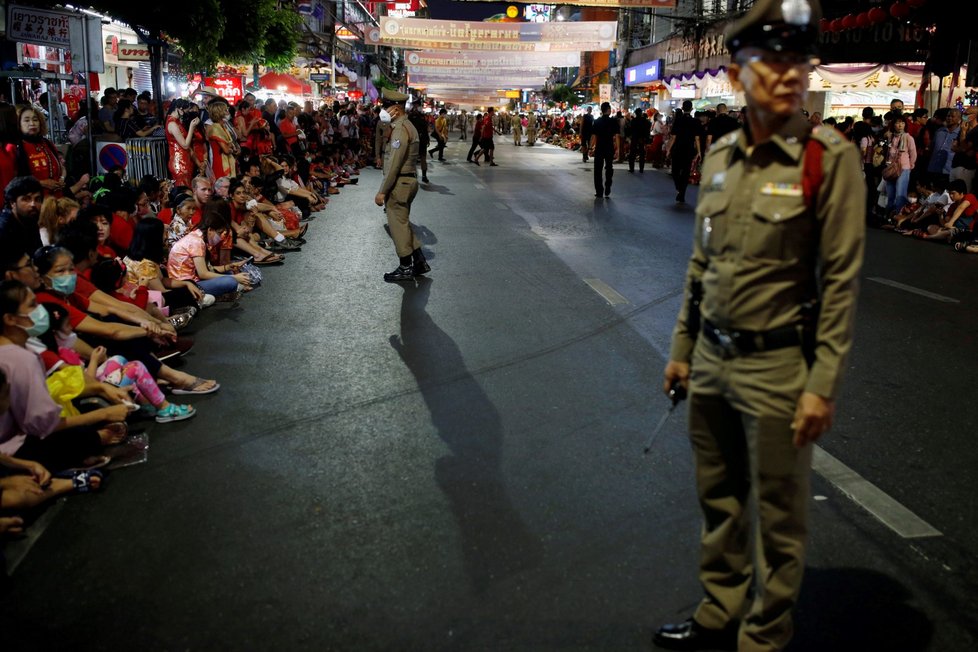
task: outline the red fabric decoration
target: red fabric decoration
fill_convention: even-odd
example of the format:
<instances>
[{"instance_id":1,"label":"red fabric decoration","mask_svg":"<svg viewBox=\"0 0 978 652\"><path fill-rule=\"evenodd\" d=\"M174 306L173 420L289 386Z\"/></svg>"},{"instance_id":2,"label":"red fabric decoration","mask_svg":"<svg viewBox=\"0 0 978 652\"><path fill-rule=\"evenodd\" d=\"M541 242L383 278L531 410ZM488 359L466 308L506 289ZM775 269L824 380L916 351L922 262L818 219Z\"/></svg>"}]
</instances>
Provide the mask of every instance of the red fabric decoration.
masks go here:
<instances>
[{"instance_id":1,"label":"red fabric decoration","mask_svg":"<svg viewBox=\"0 0 978 652\"><path fill-rule=\"evenodd\" d=\"M869 11L869 19L872 24L879 24L885 22L887 18L887 12L883 9L879 7L875 7Z\"/></svg>"},{"instance_id":2,"label":"red fabric decoration","mask_svg":"<svg viewBox=\"0 0 978 652\"><path fill-rule=\"evenodd\" d=\"M842 24L843 28L847 30L856 28L856 19L853 14L849 14L842 18Z\"/></svg>"},{"instance_id":3,"label":"red fabric decoration","mask_svg":"<svg viewBox=\"0 0 978 652\"><path fill-rule=\"evenodd\" d=\"M831 31L830 27L831 23L828 19L822 18L819 22L820 32L827 32Z\"/></svg>"},{"instance_id":4,"label":"red fabric decoration","mask_svg":"<svg viewBox=\"0 0 978 652\"><path fill-rule=\"evenodd\" d=\"M864 12L856 15L856 26L861 29L867 28L870 24L870 21L868 12Z\"/></svg>"},{"instance_id":5,"label":"red fabric decoration","mask_svg":"<svg viewBox=\"0 0 978 652\"><path fill-rule=\"evenodd\" d=\"M830 31L835 32L839 32L843 31L843 19L838 18L831 21L830 27Z\"/></svg>"},{"instance_id":6,"label":"red fabric decoration","mask_svg":"<svg viewBox=\"0 0 978 652\"><path fill-rule=\"evenodd\" d=\"M907 0L907 4L912 8L916 9L921 7L926 4L926 0Z\"/></svg>"}]
</instances>

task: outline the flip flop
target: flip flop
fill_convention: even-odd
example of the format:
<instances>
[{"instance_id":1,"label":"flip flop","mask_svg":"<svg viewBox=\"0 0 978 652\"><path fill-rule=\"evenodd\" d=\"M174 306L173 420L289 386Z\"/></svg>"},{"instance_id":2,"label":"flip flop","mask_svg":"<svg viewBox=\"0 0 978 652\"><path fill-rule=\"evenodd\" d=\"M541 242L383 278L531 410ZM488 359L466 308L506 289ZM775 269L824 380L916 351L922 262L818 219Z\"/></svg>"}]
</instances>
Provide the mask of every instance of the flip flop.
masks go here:
<instances>
[{"instance_id":1,"label":"flip flop","mask_svg":"<svg viewBox=\"0 0 978 652\"><path fill-rule=\"evenodd\" d=\"M75 473L85 471L90 471L102 468L106 466L111 462L111 458L108 456L95 456L89 459L97 460L96 462L87 466L75 467L65 470L54 476L58 477L62 477L66 478L70 477Z\"/></svg>"},{"instance_id":2,"label":"flip flop","mask_svg":"<svg viewBox=\"0 0 978 652\"><path fill-rule=\"evenodd\" d=\"M259 260L253 260L254 264L258 266L279 265L283 264L285 261L284 257L281 257L273 254L266 257L266 258Z\"/></svg>"},{"instance_id":3,"label":"flip flop","mask_svg":"<svg viewBox=\"0 0 978 652\"><path fill-rule=\"evenodd\" d=\"M72 483L72 493L82 494L96 491L99 489L92 486L91 481L94 477L104 481L104 474L98 470L91 469L89 470L80 470L69 473L65 472L56 475L55 477L71 479Z\"/></svg>"},{"instance_id":4,"label":"flip flop","mask_svg":"<svg viewBox=\"0 0 978 652\"><path fill-rule=\"evenodd\" d=\"M196 376L189 387L184 388L178 387L174 387L172 391L173 394L182 395L188 395L193 394L202 395L214 393L220 389L220 384L215 381L214 387L204 390L198 388L210 381Z\"/></svg>"}]
</instances>

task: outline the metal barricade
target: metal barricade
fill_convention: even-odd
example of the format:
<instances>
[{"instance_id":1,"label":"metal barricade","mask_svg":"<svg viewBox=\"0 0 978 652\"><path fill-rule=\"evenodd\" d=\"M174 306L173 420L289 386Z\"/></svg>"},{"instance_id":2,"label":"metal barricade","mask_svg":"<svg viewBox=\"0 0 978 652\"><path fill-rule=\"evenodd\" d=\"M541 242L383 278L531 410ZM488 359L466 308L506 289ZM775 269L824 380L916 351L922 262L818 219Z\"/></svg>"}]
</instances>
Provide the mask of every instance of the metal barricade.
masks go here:
<instances>
[{"instance_id":1,"label":"metal barricade","mask_svg":"<svg viewBox=\"0 0 978 652\"><path fill-rule=\"evenodd\" d=\"M144 175L152 175L161 180L168 178L169 174L167 166L168 156L166 138L149 138L130 138L126 143L128 154L127 176L132 184L138 184Z\"/></svg>"}]
</instances>

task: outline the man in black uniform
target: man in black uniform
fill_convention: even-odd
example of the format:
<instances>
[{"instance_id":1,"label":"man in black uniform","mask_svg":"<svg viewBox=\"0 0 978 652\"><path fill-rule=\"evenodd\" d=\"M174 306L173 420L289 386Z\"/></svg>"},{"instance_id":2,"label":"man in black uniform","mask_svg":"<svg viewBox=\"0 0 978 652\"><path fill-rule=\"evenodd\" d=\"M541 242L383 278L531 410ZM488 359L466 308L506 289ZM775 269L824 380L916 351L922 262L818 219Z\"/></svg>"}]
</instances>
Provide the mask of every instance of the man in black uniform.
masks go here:
<instances>
[{"instance_id":1,"label":"man in black uniform","mask_svg":"<svg viewBox=\"0 0 978 652\"><path fill-rule=\"evenodd\" d=\"M581 149L583 156L583 162L588 162L588 144L590 143L593 127L594 119L592 113L592 108L588 107L586 112L581 121Z\"/></svg>"},{"instance_id":2,"label":"man in black uniform","mask_svg":"<svg viewBox=\"0 0 978 652\"><path fill-rule=\"evenodd\" d=\"M628 155L629 171L634 173L636 155L639 160L639 172L644 173L646 149L651 129L651 123L641 108L636 108L634 116L629 125L629 134L631 142Z\"/></svg>"},{"instance_id":3,"label":"man in black uniform","mask_svg":"<svg viewBox=\"0 0 978 652\"><path fill-rule=\"evenodd\" d=\"M677 192L676 203L685 203L685 195L692 166L702 156L702 128L699 120L691 116L692 104L691 100L684 100L682 108L672 126L671 138L666 152L672 156L672 174Z\"/></svg>"},{"instance_id":4,"label":"man in black uniform","mask_svg":"<svg viewBox=\"0 0 978 652\"><path fill-rule=\"evenodd\" d=\"M612 186L613 168L615 149L615 138L619 131L619 122L610 116L611 110L610 102L603 102L601 106L602 115L594 121L590 144L594 159L594 175L595 197L608 197ZM604 168L604 179L602 182L602 168Z\"/></svg>"}]
</instances>

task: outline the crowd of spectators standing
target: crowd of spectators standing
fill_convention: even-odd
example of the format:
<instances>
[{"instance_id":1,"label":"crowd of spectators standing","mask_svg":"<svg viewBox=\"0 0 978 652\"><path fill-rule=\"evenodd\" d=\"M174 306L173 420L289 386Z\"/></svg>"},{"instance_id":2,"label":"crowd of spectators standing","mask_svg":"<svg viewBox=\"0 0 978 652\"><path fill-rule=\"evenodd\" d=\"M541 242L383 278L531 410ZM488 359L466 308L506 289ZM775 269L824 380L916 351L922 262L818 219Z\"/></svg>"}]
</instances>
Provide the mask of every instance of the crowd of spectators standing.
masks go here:
<instances>
[{"instance_id":1,"label":"crowd of spectators standing","mask_svg":"<svg viewBox=\"0 0 978 652\"><path fill-rule=\"evenodd\" d=\"M261 284L270 267L279 267L307 241L310 221L326 208L330 196L357 182L360 167L376 162L374 131L378 117L372 107L335 103L319 107L245 97L234 106L206 88L189 99L177 98L165 103L162 119L154 115L151 97L107 88L100 102L85 107L65 125L70 143L67 157L49 138L45 111L40 106L0 104L0 184L6 206L0 214L0 533L23 531L25 512L57 496L99 490L112 451L143 420L167 423L193 418L198 410L184 399L220 391L221 383L198 369L191 373L169 366L168 361L187 353L195 342L186 329L210 306L223 301L234 307ZM105 138L164 138L169 151L168 177L129 179L121 167L94 175L74 149L86 147L88 129Z\"/></svg>"}]
</instances>

